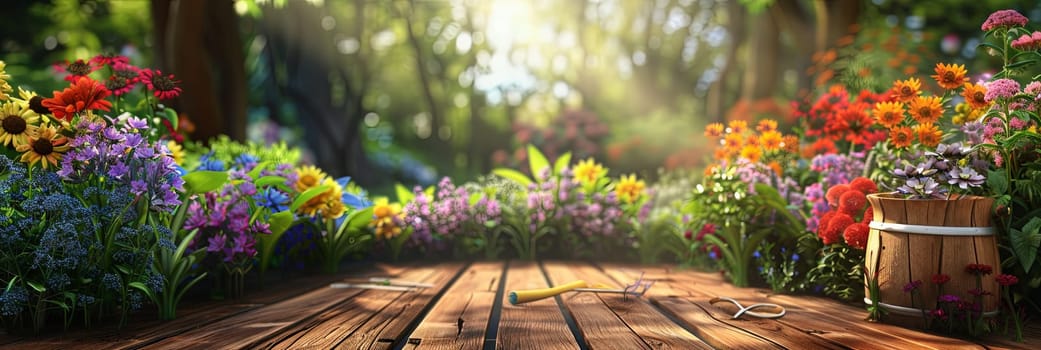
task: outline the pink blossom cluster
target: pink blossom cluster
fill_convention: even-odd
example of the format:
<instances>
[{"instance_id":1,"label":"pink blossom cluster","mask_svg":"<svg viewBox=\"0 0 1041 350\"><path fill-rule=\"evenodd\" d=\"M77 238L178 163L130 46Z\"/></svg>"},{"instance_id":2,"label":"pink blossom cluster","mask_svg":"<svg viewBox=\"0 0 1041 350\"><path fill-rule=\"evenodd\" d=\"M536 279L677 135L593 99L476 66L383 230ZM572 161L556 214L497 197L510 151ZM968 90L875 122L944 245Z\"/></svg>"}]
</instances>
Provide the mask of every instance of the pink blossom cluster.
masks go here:
<instances>
[{"instance_id":1,"label":"pink blossom cluster","mask_svg":"<svg viewBox=\"0 0 1041 350\"><path fill-rule=\"evenodd\" d=\"M1041 49L1041 32L1036 31L1029 35L1025 34L1016 39L1011 42L1011 46L1019 50L1028 51L1038 50Z\"/></svg>"},{"instance_id":2,"label":"pink blossom cluster","mask_svg":"<svg viewBox=\"0 0 1041 350\"><path fill-rule=\"evenodd\" d=\"M1004 78L995 80L986 84L987 91L984 97L986 101L990 102L1000 98L1005 99L1011 98L1020 92L1020 85L1017 81L1010 79Z\"/></svg>"},{"instance_id":3,"label":"pink blossom cluster","mask_svg":"<svg viewBox=\"0 0 1041 350\"><path fill-rule=\"evenodd\" d=\"M1028 21L1027 18L1015 10L1008 9L1006 10L1000 10L992 13L985 21L980 28L984 31L988 31L999 28L1003 28L1020 27L1025 26Z\"/></svg>"}]
</instances>

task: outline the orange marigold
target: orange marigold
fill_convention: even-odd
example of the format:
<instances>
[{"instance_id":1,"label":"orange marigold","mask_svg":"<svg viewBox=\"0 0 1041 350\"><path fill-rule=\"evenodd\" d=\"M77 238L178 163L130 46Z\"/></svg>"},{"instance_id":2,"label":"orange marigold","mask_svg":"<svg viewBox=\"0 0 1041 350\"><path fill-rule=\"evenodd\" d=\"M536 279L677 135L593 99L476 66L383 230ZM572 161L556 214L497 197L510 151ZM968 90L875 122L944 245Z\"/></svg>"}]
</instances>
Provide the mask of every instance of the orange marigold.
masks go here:
<instances>
[{"instance_id":1,"label":"orange marigold","mask_svg":"<svg viewBox=\"0 0 1041 350\"><path fill-rule=\"evenodd\" d=\"M745 140L744 142L745 146L751 146L758 147L762 144L760 144L759 136L753 135L749 135Z\"/></svg>"},{"instance_id":2,"label":"orange marigold","mask_svg":"<svg viewBox=\"0 0 1041 350\"><path fill-rule=\"evenodd\" d=\"M900 102L909 102L920 94L920 81L916 78L910 78L908 79L895 81L892 89L894 98Z\"/></svg>"},{"instance_id":3,"label":"orange marigold","mask_svg":"<svg viewBox=\"0 0 1041 350\"><path fill-rule=\"evenodd\" d=\"M777 176L783 176L783 170L782 166L779 162L775 160L776 161L771 161L766 165L771 169L772 169Z\"/></svg>"},{"instance_id":4,"label":"orange marigold","mask_svg":"<svg viewBox=\"0 0 1041 350\"><path fill-rule=\"evenodd\" d=\"M932 76L937 82L940 87L949 90L962 86L967 80L966 76L967 72L964 65L956 64L950 64L938 63L935 68L936 74Z\"/></svg>"},{"instance_id":5,"label":"orange marigold","mask_svg":"<svg viewBox=\"0 0 1041 350\"><path fill-rule=\"evenodd\" d=\"M904 104L899 102L880 102L875 104L875 108L872 113L878 124L890 129L896 126L904 120Z\"/></svg>"},{"instance_id":6,"label":"orange marigold","mask_svg":"<svg viewBox=\"0 0 1041 350\"><path fill-rule=\"evenodd\" d=\"M799 140L797 136L791 135L787 135L782 138L782 146L786 152L793 154L798 153L799 149Z\"/></svg>"},{"instance_id":7,"label":"orange marigold","mask_svg":"<svg viewBox=\"0 0 1041 350\"><path fill-rule=\"evenodd\" d=\"M777 122L771 119L764 119L759 121L756 130L760 132L764 132L773 131L777 129Z\"/></svg>"},{"instance_id":8,"label":"orange marigold","mask_svg":"<svg viewBox=\"0 0 1041 350\"><path fill-rule=\"evenodd\" d=\"M923 123L915 126L913 129L918 138L919 142L924 146L931 148L936 147L941 141L943 134L941 130L938 127L931 123Z\"/></svg>"},{"instance_id":9,"label":"orange marigold","mask_svg":"<svg viewBox=\"0 0 1041 350\"><path fill-rule=\"evenodd\" d=\"M747 121L741 120L733 120L728 123L728 132L738 134L744 133L747 129L748 131Z\"/></svg>"},{"instance_id":10,"label":"orange marigold","mask_svg":"<svg viewBox=\"0 0 1041 350\"><path fill-rule=\"evenodd\" d=\"M775 151L781 148L783 138L781 133L775 130L770 130L762 133L760 139L760 143L764 150L769 151Z\"/></svg>"},{"instance_id":11,"label":"orange marigold","mask_svg":"<svg viewBox=\"0 0 1041 350\"><path fill-rule=\"evenodd\" d=\"M720 123L711 123L706 126L704 135L711 138L718 138L722 136L724 131L724 126Z\"/></svg>"},{"instance_id":12,"label":"orange marigold","mask_svg":"<svg viewBox=\"0 0 1041 350\"><path fill-rule=\"evenodd\" d=\"M893 146L900 148L906 147L910 146L914 138L914 134L911 128L906 126L898 126L891 129L890 136L890 141Z\"/></svg>"},{"instance_id":13,"label":"orange marigold","mask_svg":"<svg viewBox=\"0 0 1041 350\"><path fill-rule=\"evenodd\" d=\"M942 104L941 98L937 96L930 96L926 97L917 97L912 100L909 107L909 112L914 119L919 123L926 124L931 124L937 122L944 112Z\"/></svg>"},{"instance_id":14,"label":"orange marigold","mask_svg":"<svg viewBox=\"0 0 1041 350\"><path fill-rule=\"evenodd\" d=\"M981 109L989 107L990 103L984 99L987 89L983 84L965 83L961 94L969 105L974 109Z\"/></svg>"},{"instance_id":15,"label":"orange marigold","mask_svg":"<svg viewBox=\"0 0 1041 350\"><path fill-rule=\"evenodd\" d=\"M762 153L761 149L758 147L749 145L742 148L740 153L741 157L745 158L752 162L758 162L761 157Z\"/></svg>"},{"instance_id":16,"label":"orange marigold","mask_svg":"<svg viewBox=\"0 0 1041 350\"><path fill-rule=\"evenodd\" d=\"M741 134L735 133L730 133L725 136L723 144L725 149L731 150L734 149L739 149L743 144L743 138Z\"/></svg>"}]
</instances>

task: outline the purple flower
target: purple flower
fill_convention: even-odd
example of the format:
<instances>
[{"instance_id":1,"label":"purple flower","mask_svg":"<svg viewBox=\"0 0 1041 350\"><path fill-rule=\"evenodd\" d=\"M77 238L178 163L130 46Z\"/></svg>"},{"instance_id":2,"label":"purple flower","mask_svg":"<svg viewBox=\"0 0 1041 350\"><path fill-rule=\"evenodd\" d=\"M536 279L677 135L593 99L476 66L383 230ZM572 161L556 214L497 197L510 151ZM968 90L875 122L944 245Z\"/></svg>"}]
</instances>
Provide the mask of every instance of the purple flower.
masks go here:
<instances>
[{"instance_id":1,"label":"purple flower","mask_svg":"<svg viewBox=\"0 0 1041 350\"><path fill-rule=\"evenodd\" d=\"M141 180L134 180L130 182L131 188L131 192L136 195L140 195L144 194L148 191L148 187L146 183Z\"/></svg>"},{"instance_id":2,"label":"purple flower","mask_svg":"<svg viewBox=\"0 0 1041 350\"><path fill-rule=\"evenodd\" d=\"M995 80L986 84L987 91L984 98L989 102L1000 98L1007 99L1012 97L1019 93L1020 85L1017 81L1010 79L1004 78Z\"/></svg>"},{"instance_id":3,"label":"purple flower","mask_svg":"<svg viewBox=\"0 0 1041 350\"><path fill-rule=\"evenodd\" d=\"M985 177L981 175L973 168L967 166L963 167L954 167L948 174L948 184L955 185L964 190L969 188L967 187L980 187L985 181Z\"/></svg>"},{"instance_id":4,"label":"purple flower","mask_svg":"<svg viewBox=\"0 0 1041 350\"><path fill-rule=\"evenodd\" d=\"M226 243L226 236L223 234L216 234L208 239L207 252L217 252L222 251Z\"/></svg>"},{"instance_id":5,"label":"purple flower","mask_svg":"<svg viewBox=\"0 0 1041 350\"><path fill-rule=\"evenodd\" d=\"M903 292L908 293L918 289L922 284L922 280L916 280L909 283L903 287Z\"/></svg>"},{"instance_id":6,"label":"purple flower","mask_svg":"<svg viewBox=\"0 0 1041 350\"><path fill-rule=\"evenodd\" d=\"M901 193L911 195L917 198L930 198L942 194L942 189L934 179L928 177L924 178L915 177L907 180L904 185L897 188L897 191Z\"/></svg>"},{"instance_id":7,"label":"purple flower","mask_svg":"<svg viewBox=\"0 0 1041 350\"><path fill-rule=\"evenodd\" d=\"M948 303L955 303L961 300L958 296L954 295L946 294L942 295L937 299L941 302Z\"/></svg>"},{"instance_id":8,"label":"purple flower","mask_svg":"<svg viewBox=\"0 0 1041 350\"><path fill-rule=\"evenodd\" d=\"M117 179L121 179L125 175L129 173L130 169L125 163L121 162L117 162L109 168L108 175L112 177Z\"/></svg>"},{"instance_id":9,"label":"purple flower","mask_svg":"<svg viewBox=\"0 0 1041 350\"><path fill-rule=\"evenodd\" d=\"M144 129L148 129L148 125L146 120L139 118L135 117L131 117L126 120L126 126L131 129L136 129L140 130Z\"/></svg>"}]
</instances>

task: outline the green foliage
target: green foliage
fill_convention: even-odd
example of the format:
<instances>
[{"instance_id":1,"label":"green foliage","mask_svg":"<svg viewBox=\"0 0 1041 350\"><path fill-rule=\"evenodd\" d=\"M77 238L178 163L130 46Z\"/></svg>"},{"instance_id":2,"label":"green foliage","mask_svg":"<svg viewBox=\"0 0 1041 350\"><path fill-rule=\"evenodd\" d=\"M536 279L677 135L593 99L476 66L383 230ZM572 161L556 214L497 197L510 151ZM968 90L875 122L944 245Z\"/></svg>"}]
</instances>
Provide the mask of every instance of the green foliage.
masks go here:
<instances>
[{"instance_id":1,"label":"green foliage","mask_svg":"<svg viewBox=\"0 0 1041 350\"><path fill-rule=\"evenodd\" d=\"M1034 217L1021 229L1012 228L1010 232L1009 239L1018 262L1023 265L1025 272L1029 273L1037 260L1038 256L1038 252L1041 247L1041 217Z\"/></svg>"},{"instance_id":2,"label":"green foliage","mask_svg":"<svg viewBox=\"0 0 1041 350\"><path fill-rule=\"evenodd\" d=\"M163 288L159 290L154 290L140 282L132 282L128 285L143 292L158 307L160 319L165 320L175 319L177 306L187 291L206 276L206 272L199 273L193 278L190 274L191 269L207 252L202 248L185 255L187 248L199 230L194 230L179 240L175 249L164 248L160 247L156 249L152 268L163 277Z\"/></svg>"},{"instance_id":3,"label":"green foliage","mask_svg":"<svg viewBox=\"0 0 1041 350\"><path fill-rule=\"evenodd\" d=\"M319 251L321 255L323 271L327 273L336 273L344 257L352 253L359 252L365 247L364 243L372 241L372 236L367 227L373 218L373 207L352 211L337 227L336 220L325 220L324 233L317 242ZM297 221L311 223L310 219L302 219Z\"/></svg>"}]
</instances>

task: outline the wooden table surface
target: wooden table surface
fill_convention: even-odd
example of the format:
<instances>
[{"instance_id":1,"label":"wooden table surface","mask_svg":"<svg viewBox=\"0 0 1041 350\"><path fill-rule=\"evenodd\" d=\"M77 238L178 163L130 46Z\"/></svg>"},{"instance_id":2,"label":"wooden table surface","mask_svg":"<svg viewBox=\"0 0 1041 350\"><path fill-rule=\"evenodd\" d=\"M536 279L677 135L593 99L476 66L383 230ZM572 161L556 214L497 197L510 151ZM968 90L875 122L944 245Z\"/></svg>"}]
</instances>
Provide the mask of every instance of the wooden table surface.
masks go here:
<instances>
[{"instance_id":1,"label":"wooden table surface","mask_svg":"<svg viewBox=\"0 0 1041 350\"><path fill-rule=\"evenodd\" d=\"M647 266L577 262L525 262L521 261L396 265L376 264L334 276L315 276L297 279L283 286L254 291L236 300L185 303L176 320L166 322L138 320L119 330L111 326L24 338L0 334L0 348L25 349L336 349L816 349L1041 349L1041 325L1035 322L1025 329L1026 342L1018 343L1001 336L972 340L953 338L892 325L867 322L865 308L818 297L777 295L758 289L733 287L716 274L691 271L668 266ZM620 287L641 275L655 283L643 297L575 292L519 305L511 305L506 297L511 290L543 288L578 280ZM362 281L372 276L430 283L435 287L406 292L382 290L329 288L331 282ZM727 303L709 303L715 297L731 297L746 305L763 302L784 306L788 313L779 319L761 319L750 316L732 319L737 307Z\"/></svg>"}]
</instances>

